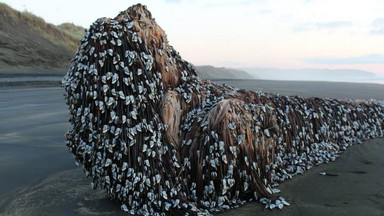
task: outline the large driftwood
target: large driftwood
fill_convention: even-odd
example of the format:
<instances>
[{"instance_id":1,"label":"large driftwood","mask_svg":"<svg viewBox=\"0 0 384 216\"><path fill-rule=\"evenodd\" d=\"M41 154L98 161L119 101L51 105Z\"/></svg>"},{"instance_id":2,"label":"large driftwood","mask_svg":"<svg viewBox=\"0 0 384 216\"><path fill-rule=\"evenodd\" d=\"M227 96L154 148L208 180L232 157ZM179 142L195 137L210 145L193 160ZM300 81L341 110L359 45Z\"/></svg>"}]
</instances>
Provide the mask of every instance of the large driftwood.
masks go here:
<instances>
[{"instance_id":1,"label":"large driftwood","mask_svg":"<svg viewBox=\"0 0 384 216\"><path fill-rule=\"evenodd\" d=\"M276 196L274 187L279 183L316 165L335 160L341 151L353 143L383 135L384 106L376 101L343 101L331 99L288 97L264 93L240 90L199 79L191 65L183 59L168 43L165 33L156 23L147 9L140 4L131 7L113 19L101 18L94 23L86 34L67 74L63 80L70 112L71 129L67 134L67 147L83 166L86 175L92 178L94 187L104 188L112 198L122 203L122 209L131 213L142 215L148 214L169 215L208 213L236 207L252 199L265 203L268 208L281 207L288 204L283 198Z\"/></svg>"}]
</instances>

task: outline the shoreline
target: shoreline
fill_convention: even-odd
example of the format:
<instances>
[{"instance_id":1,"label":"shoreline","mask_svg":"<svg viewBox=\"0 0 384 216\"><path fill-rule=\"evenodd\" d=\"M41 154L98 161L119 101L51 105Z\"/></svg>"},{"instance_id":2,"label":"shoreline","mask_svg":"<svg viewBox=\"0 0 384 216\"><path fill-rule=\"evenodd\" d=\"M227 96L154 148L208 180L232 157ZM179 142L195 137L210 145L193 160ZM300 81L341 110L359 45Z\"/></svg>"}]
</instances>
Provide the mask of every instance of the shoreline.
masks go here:
<instances>
[{"instance_id":1,"label":"shoreline","mask_svg":"<svg viewBox=\"0 0 384 216\"><path fill-rule=\"evenodd\" d=\"M312 97L327 98L332 98L345 100L352 99L371 99L384 100L384 84L360 83L339 82L317 81L286 81L264 80L239 80L217 79L210 81L222 84L227 84L238 88L250 90L258 92L258 91L271 93L290 96ZM4 89L13 88L17 89L30 88L39 88L54 87L61 88L61 80L64 75L62 76L55 75L44 77L45 80L39 80L34 77L26 76L17 76L10 78L0 78L0 89Z\"/></svg>"}]
</instances>

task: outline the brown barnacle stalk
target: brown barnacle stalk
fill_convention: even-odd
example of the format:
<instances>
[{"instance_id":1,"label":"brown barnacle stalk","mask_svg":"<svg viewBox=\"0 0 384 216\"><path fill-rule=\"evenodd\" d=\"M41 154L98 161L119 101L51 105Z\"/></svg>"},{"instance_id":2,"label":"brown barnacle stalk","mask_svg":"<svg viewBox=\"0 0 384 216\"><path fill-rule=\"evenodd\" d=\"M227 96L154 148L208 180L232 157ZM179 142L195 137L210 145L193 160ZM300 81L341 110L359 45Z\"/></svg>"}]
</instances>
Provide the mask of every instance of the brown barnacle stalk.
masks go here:
<instances>
[{"instance_id":1,"label":"brown barnacle stalk","mask_svg":"<svg viewBox=\"0 0 384 216\"><path fill-rule=\"evenodd\" d=\"M335 160L344 149L356 142L367 139L383 136L384 128L384 112L383 101L345 101L330 99L291 97L241 90L197 78L194 68L180 56L168 43L166 35L144 5L137 4L122 12L115 18L101 18L93 23L82 40L80 46L62 83L66 91L65 96L69 107L71 128L66 134L66 145L92 181L93 187L105 189L111 198L120 202L122 210L139 215L188 215L206 214L237 207L251 200L257 200L270 209L279 208L290 204L283 198L278 196L278 184L319 164Z\"/></svg>"}]
</instances>

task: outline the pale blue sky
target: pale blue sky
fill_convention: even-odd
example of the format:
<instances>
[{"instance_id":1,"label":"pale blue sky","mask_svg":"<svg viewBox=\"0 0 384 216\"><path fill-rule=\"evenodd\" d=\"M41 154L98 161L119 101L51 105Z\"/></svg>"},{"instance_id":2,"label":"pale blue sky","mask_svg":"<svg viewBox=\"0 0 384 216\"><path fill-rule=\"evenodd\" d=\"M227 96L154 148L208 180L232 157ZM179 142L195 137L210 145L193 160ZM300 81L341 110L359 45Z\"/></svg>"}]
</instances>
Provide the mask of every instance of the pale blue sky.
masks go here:
<instances>
[{"instance_id":1,"label":"pale blue sky","mask_svg":"<svg viewBox=\"0 0 384 216\"><path fill-rule=\"evenodd\" d=\"M289 69L300 68L341 68L362 69L384 75L384 1L378 0L241 0L144 0L140 2L146 5L162 28L166 31L170 43L181 53L182 57L196 65L207 64L230 67L272 67ZM70 22L87 27L100 16L112 17L139 1L116 0L112 1L100 0L87 1L75 0L58 1L36 0L5 0L4 2L19 10L27 10L43 18L47 21L56 24L64 22Z\"/></svg>"}]
</instances>

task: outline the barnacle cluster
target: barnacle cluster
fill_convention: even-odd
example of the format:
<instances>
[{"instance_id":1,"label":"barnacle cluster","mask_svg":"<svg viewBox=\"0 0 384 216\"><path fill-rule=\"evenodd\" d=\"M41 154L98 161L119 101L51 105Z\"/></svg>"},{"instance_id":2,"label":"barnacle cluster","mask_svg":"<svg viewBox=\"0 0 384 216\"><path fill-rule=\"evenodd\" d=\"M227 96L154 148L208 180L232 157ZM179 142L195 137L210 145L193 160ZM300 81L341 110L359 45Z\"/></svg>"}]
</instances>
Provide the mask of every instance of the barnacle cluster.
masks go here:
<instances>
[{"instance_id":1,"label":"barnacle cluster","mask_svg":"<svg viewBox=\"0 0 384 216\"><path fill-rule=\"evenodd\" d=\"M346 147L362 140L382 136L384 131L384 104L379 101L344 101L332 99L289 97L259 92L245 91L199 79L191 64L183 60L175 49L169 45L164 31L158 26L145 6L137 4L122 12L115 19L101 18L92 24L84 37L67 73L62 82L70 112L71 129L66 133L66 145L91 179L93 187L105 189L111 198L120 202L123 210L136 215L202 215L237 207L251 200L257 200L269 208L280 208L289 204L284 198L277 196L279 183L316 165L335 160Z\"/></svg>"}]
</instances>

